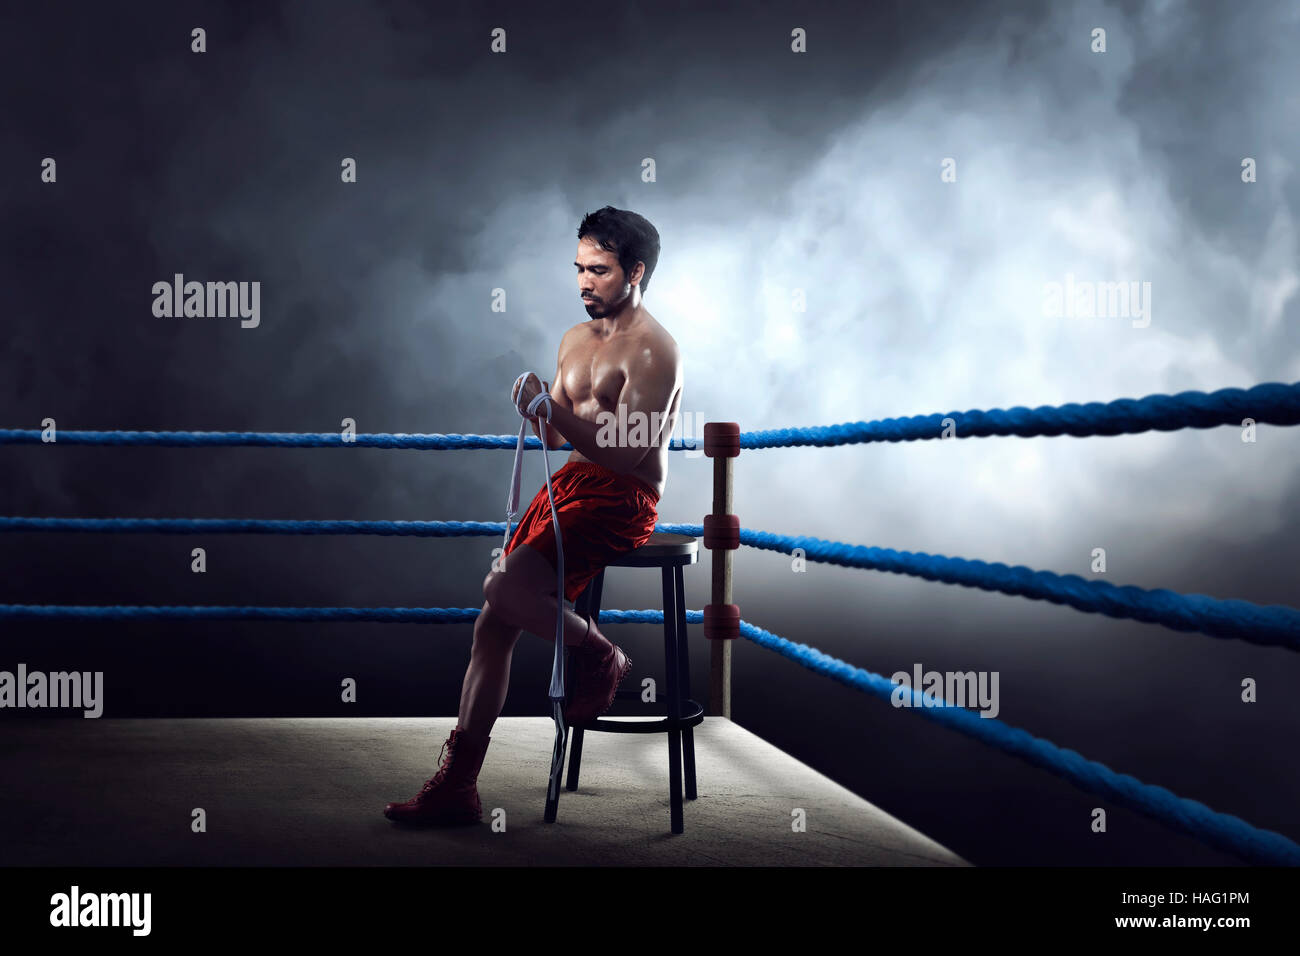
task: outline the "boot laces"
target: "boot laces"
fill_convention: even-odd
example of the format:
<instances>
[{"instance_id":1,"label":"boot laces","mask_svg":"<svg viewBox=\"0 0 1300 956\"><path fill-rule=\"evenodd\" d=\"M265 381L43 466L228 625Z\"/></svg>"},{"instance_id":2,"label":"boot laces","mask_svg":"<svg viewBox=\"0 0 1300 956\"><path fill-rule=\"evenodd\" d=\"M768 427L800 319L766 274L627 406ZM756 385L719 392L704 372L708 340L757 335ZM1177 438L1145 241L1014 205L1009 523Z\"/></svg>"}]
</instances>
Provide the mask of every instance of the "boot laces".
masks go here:
<instances>
[{"instance_id":1,"label":"boot laces","mask_svg":"<svg viewBox=\"0 0 1300 956\"><path fill-rule=\"evenodd\" d=\"M454 753L454 748L451 740L447 740L443 745L439 759L440 767L436 774L426 782L421 791L422 794L430 791L444 780ZM444 753L447 759L444 760Z\"/></svg>"}]
</instances>

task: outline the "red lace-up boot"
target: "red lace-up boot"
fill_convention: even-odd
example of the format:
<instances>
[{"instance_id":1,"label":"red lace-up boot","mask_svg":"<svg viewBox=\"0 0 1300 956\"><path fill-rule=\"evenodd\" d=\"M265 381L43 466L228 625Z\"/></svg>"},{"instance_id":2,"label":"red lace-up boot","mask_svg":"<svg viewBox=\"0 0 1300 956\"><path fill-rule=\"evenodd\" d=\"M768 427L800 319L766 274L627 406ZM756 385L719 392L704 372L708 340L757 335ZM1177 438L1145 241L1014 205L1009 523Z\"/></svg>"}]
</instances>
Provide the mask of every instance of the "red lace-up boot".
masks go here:
<instances>
[{"instance_id":1,"label":"red lace-up boot","mask_svg":"<svg viewBox=\"0 0 1300 956\"><path fill-rule=\"evenodd\" d=\"M467 735L458 725L444 744L439 760L440 768L417 795L404 803L388 803L383 814L389 819L401 823L444 826L476 823L481 821L481 805L476 786L476 780L491 738Z\"/></svg>"},{"instance_id":2,"label":"red lace-up boot","mask_svg":"<svg viewBox=\"0 0 1300 956\"><path fill-rule=\"evenodd\" d=\"M619 685L631 669L631 659L618 647L601 634L592 619L588 617L588 631L583 643L575 647L568 704L564 712L565 721L571 726L586 723L604 714L612 705Z\"/></svg>"}]
</instances>

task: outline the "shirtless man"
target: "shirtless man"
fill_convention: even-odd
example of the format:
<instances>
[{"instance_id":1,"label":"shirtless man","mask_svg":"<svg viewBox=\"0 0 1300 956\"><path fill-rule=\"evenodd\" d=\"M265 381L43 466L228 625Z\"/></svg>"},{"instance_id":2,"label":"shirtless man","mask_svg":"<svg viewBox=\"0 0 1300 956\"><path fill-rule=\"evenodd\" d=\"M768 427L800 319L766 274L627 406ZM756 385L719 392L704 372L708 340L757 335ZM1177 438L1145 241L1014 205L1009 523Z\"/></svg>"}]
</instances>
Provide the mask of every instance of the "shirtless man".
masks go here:
<instances>
[{"instance_id":1,"label":"shirtless man","mask_svg":"<svg viewBox=\"0 0 1300 956\"><path fill-rule=\"evenodd\" d=\"M587 722L608 710L632 661L589 620L577 615L572 604L595 575L616 557L640 547L653 533L659 500L666 485L668 445L679 409L683 378L677 343L644 307L642 296L659 257L659 233L639 215L607 206L583 218L575 263L579 288L589 319L567 330L560 343L546 435L550 450L569 442L575 450L551 479L564 547L564 643L575 648L565 718L570 727ZM480 822L482 810L475 783L495 721L505 704L513 649L523 630L554 641L558 601L556 547L550 503L544 483L528 508L498 565L483 581L484 603L475 623L470 663L464 680L456 728L445 743L438 773L409 802L387 804L385 815L396 822L441 825ZM511 398L522 408L541 390L535 377L529 377ZM628 423L613 442L604 412ZM532 416L533 430L541 437L538 417Z\"/></svg>"}]
</instances>

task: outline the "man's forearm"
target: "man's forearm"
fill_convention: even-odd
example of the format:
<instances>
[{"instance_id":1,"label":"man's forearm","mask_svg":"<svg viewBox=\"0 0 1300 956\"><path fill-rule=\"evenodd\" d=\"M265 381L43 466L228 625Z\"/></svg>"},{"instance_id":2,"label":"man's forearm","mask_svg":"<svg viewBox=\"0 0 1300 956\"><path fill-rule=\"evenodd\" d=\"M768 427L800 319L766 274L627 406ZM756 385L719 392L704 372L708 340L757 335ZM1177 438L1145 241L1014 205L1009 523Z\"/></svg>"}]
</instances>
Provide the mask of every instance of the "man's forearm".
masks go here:
<instances>
[{"instance_id":1,"label":"man's forearm","mask_svg":"<svg viewBox=\"0 0 1300 956\"><path fill-rule=\"evenodd\" d=\"M546 446L551 450L555 450L564 444L565 440L564 436L559 433L558 429L548 424ZM542 440L540 420L535 418L532 422L532 426L535 434L539 441Z\"/></svg>"},{"instance_id":2,"label":"man's forearm","mask_svg":"<svg viewBox=\"0 0 1300 956\"><path fill-rule=\"evenodd\" d=\"M626 448L618 446L601 447L597 442L597 436L602 428L596 423L579 418L568 409L554 402L551 422L548 426L548 435L557 431L573 445L574 449L591 461L621 473L629 471L637 465L648 449L644 448Z\"/></svg>"}]
</instances>

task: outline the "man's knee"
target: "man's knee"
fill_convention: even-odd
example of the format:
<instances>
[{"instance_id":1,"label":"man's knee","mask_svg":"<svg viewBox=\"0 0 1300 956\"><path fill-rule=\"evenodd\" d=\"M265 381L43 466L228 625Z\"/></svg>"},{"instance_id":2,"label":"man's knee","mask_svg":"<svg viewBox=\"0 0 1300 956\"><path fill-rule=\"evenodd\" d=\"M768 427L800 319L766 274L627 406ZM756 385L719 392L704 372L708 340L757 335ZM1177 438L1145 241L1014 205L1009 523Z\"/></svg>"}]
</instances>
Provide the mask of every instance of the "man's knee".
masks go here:
<instances>
[{"instance_id":1,"label":"man's knee","mask_svg":"<svg viewBox=\"0 0 1300 956\"><path fill-rule=\"evenodd\" d=\"M490 602L485 602L481 611L475 622L474 633L475 644L486 641L494 645L503 645L511 648L521 635L521 630L502 617Z\"/></svg>"},{"instance_id":2,"label":"man's knee","mask_svg":"<svg viewBox=\"0 0 1300 956\"><path fill-rule=\"evenodd\" d=\"M512 581L505 571L492 570L485 578L483 584L483 596L486 602L494 604L499 608L507 607L513 596L515 589Z\"/></svg>"}]
</instances>

